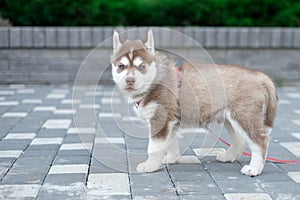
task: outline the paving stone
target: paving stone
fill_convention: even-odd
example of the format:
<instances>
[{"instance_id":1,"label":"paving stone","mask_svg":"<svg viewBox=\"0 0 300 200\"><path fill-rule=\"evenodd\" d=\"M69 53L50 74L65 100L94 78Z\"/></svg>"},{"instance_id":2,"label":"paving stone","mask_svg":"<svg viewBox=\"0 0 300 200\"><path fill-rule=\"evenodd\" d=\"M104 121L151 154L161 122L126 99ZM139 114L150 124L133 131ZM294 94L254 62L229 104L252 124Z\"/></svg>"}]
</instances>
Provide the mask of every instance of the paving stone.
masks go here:
<instances>
[{"instance_id":1,"label":"paving stone","mask_svg":"<svg viewBox=\"0 0 300 200\"><path fill-rule=\"evenodd\" d=\"M29 114L26 112L6 112L8 113L4 113L1 117L2 118L11 118L9 117L13 118L18 118L19 117L23 118L27 116Z\"/></svg>"},{"instance_id":2,"label":"paving stone","mask_svg":"<svg viewBox=\"0 0 300 200\"><path fill-rule=\"evenodd\" d=\"M143 196L159 194L164 195L171 195L175 194L175 190L172 183L171 182L167 173L163 172L154 172L156 173L138 174L130 174L131 188L133 196L133 197L138 196Z\"/></svg>"},{"instance_id":3,"label":"paving stone","mask_svg":"<svg viewBox=\"0 0 300 200\"><path fill-rule=\"evenodd\" d=\"M92 145L94 144L91 143L70 143L66 144L63 144L60 149L61 150L88 150L90 151L92 149Z\"/></svg>"},{"instance_id":4,"label":"paving stone","mask_svg":"<svg viewBox=\"0 0 300 200\"><path fill-rule=\"evenodd\" d=\"M42 145L57 144L61 144L63 139L64 138L60 138L59 137L55 138L35 138L31 143L31 145Z\"/></svg>"},{"instance_id":5,"label":"paving stone","mask_svg":"<svg viewBox=\"0 0 300 200\"><path fill-rule=\"evenodd\" d=\"M66 131L62 129L41 129L36 136L36 138L52 138L50 137L59 138L64 138L66 134Z\"/></svg>"},{"instance_id":6,"label":"paving stone","mask_svg":"<svg viewBox=\"0 0 300 200\"><path fill-rule=\"evenodd\" d=\"M69 125L70 127L71 121L72 120L64 119L50 119L52 120L47 120L43 126L44 128L49 129L68 129Z\"/></svg>"},{"instance_id":7,"label":"paving stone","mask_svg":"<svg viewBox=\"0 0 300 200\"><path fill-rule=\"evenodd\" d=\"M221 163L215 160L215 158L212 158L213 161L202 161L203 164L208 171L217 172L235 172L240 171L241 167L237 162L229 163Z\"/></svg>"},{"instance_id":8,"label":"paving stone","mask_svg":"<svg viewBox=\"0 0 300 200\"><path fill-rule=\"evenodd\" d=\"M79 134L84 133L82 134L86 133L90 133L91 134L95 133L96 129L93 127L72 127L68 129L67 133L70 134Z\"/></svg>"},{"instance_id":9,"label":"paving stone","mask_svg":"<svg viewBox=\"0 0 300 200\"><path fill-rule=\"evenodd\" d=\"M299 183L297 183L293 181L276 181L274 182L269 182L263 183L261 184L265 191L274 199L282 199L286 198L287 199L295 199L300 198L299 189Z\"/></svg>"},{"instance_id":10,"label":"paving stone","mask_svg":"<svg viewBox=\"0 0 300 200\"><path fill-rule=\"evenodd\" d=\"M50 174L58 174L79 173L87 173L88 171L88 165L84 164L70 164L68 165L53 165L50 170L49 173Z\"/></svg>"},{"instance_id":11,"label":"paving stone","mask_svg":"<svg viewBox=\"0 0 300 200\"><path fill-rule=\"evenodd\" d=\"M18 151L16 152L22 151L27 148L30 142L30 140L4 140L0 142L0 150L3 151L7 150L8 151Z\"/></svg>"},{"instance_id":12,"label":"paving stone","mask_svg":"<svg viewBox=\"0 0 300 200\"><path fill-rule=\"evenodd\" d=\"M224 194L229 193L240 193L238 192L247 193L251 193L255 191L256 192L264 192L264 189L258 184L253 181L243 181L243 183L242 185L240 181L236 181L232 180L234 181L225 181L221 183L223 184L219 184L219 186L221 190Z\"/></svg>"},{"instance_id":13,"label":"paving stone","mask_svg":"<svg viewBox=\"0 0 300 200\"><path fill-rule=\"evenodd\" d=\"M14 106L19 105L19 102L17 101L2 101L4 102L0 102L0 106Z\"/></svg>"},{"instance_id":14,"label":"paving stone","mask_svg":"<svg viewBox=\"0 0 300 200\"><path fill-rule=\"evenodd\" d=\"M91 157L89 156L68 156L58 155L57 157L56 155L55 161L54 159L53 165L61 165L78 164L89 164Z\"/></svg>"},{"instance_id":15,"label":"paving stone","mask_svg":"<svg viewBox=\"0 0 300 200\"><path fill-rule=\"evenodd\" d=\"M179 196L180 200L196 200L205 199L220 200L224 200L224 196L221 194L216 194L204 195L195 194L191 195L183 195Z\"/></svg>"},{"instance_id":16,"label":"paving stone","mask_svg":"<svg viewBox=\"0 0 300 200\"><path fill-rule=\"evenodd\" d=\"M21 195L20 199L103 199L207 199L244 198L252 196L264 198L268 196L273 199L295 199L300 198L298 189L299 181L299 164L292 165L267 162L262 175L253 178L240 174L241 166L250 163L250 158L243 156L233 163L220 163L215 160L215 155L224 151L222 144L216 144L211 151L198 150L205 138L205 134L197 134L196 137L188 133L183 133L184 139L180 139L180 150L185 153L180 159L178 164L164 166L156 172L147 174L137 174L135 169L138 163L147 159L148 131L144 123L133 114L118 110L116 118L110 104L116 105L120 104L120 97L112 96L113 87L104 87L97 91L84 89L82 93L86 99L77 99L73 102L71 88L63 86L42 86L12 85L10 86L0 86L0 113L23 112L28 114L22 118L0 118L0 179L2 185L29 185L33 184L42 185L38 197L26 196ZM281 159L290 159L294 160L299 158L297 147L299 138L298 113L298 87L278 89L281 102L279 106L278 115L269 147L269 156ZM90 118L87 118L91 125L77 128L72 120L72 103L77 107L81 104L80 114L89 114L89 112L103 113L98 124L92 124ZM130 191L125 194L117 194L122 190L113 190L113 194L102 194L97 190L99 181L103 179L102 188L109 190L105 185L115 184L112 180L115 174L126 174L126 182L123 186L128 185ZM94 177L95 186L89 188L85 185L89 175ZM111 178L97 178L102 174L109 174ZM99 97L95 103L88 98ZM210 155L199 159L203 152ZM278 45L271 40L269 45ZM82 143L87 143L88 152ZM0 198L5 190L0 189ZM221 136L228 141L228 135ZM251 40L251 31L249 31L249 39ZM220 39L221 35L214 35Z\"/></svg>"},{"instance_id":17,"label":"paving stone","mask_svg":"<svg viewBox=\"0 0 300 200\"><path fill-rule=\"evenodd\" d=\"M238 200L249 199L266 200L272 200L272 199L268 194L262 193L229 193L224 195L227 200Z\"/></svg>"},{"instance_id":18,"label":"paving stone","mask_svg":"<svg viewBox=\"0 0 300 200\"><path fill-rule=\"evenodd\" d=\"M37 200L51 200L55 199L72 200L81 200L84 198L80 195L75 195L66 191L63 193L61 190L61 188L65 189L66 187L57 186L53 186L57 189L55 190L53 190L51 186L51 190L47 188L39 193Z\"/></svg>"},{"instance_id":19,"label":"paving stone","mask_svg":"<svg viewBox=\"0 0 300 200\"><path fill-rule=\"evenodd\" d=\"M28 156L29 157L47 156L54 157L56 154L57 150L55 149L33 149L27 148L29 149L26 149L22 155L24 157Z\"/></svg>"},{"instance_id":20,"label":"paving stone","mask_svg":"<svg viewBox=\"0 0 300 200\"><path fill-rule=\"evenodd\" d=\"M300 172L298 171L294 172L288 172L288 176L294 180L295 182L300 183Z\"/></svg>"},{"instance_id":21,"label":"paving stone","mask_svg":"<svg viewBox=\"0 0 300 200\"><path fill-rule=\"evenodd\" d=\"M216 194L220 193L219 189L218 188L214 183L213 181L207 181L204 183L195 182L185 181L178 181L180 182L175 182L175 186L177 191L179 194L179 195L198 194L205 194L207 195L212 194Z\"/></svg>"},{"instance_id":22,"label":"paving stone","mask_svg":"<svg viewBox=\"0 0 300 200\"><path fill-rule=\"evenodd\" d=\"M56 107L52 106L39 106L35 107L33 111L46 111L51 112L56 110Z\"/></svg>"},{"instance_id":23,"label":"paving stone","mask_svg":"<svg viewBox=\"0 0 300 200\"><path fill-rule=\"evenodd\" d=\"M65 137L63 142L66 144L75 143L93 143L94 139L95 136L92 134L67 134L66 137Z\"/></svg>"},{"instance_id":24,"label":"paving stone","mask_svg":"<svg viewBox=\"0 0 300 200\"><path fill-rule=\"evenodd\" d=\"M300 142L283 142L285 143L280 143L282 146L286 148L291 152L298 157L300 157Z\"/></svg>"},{"instance_id":25,"label":"paving stone","mask_svg":"<svg viewBox=\"0 0 300 200\"><path fill-rule=\"evenodd\" d=\"M28 199L32 198L33 199L37 196L41 186L37 184L27 184L25 185L17 184L15 185L0 185L1 197L1 198L6 199Z\"/></svg>"},{"instance_id":26,"label":"paving stone","mask_svg":"<svg viewBox=\"0 0 300 200\"><path fill-rule=\"evenodd\" d=\"M44 200L45 199L63 199L70 200L75 199L73 200L86 199L82 197L84 197L85 189L85 185L81 182L74 182L76 183L71 183L67 185L60 185L48 184L48 183L43 185L41 189L39 194L38 199Z\"/></svg>"},{"instance_id":27,"label":"paving stone","mask_svg":"<svg viewBox=\"0 0 300 200\"><path fill-rule=\"evenodd\" d=\"M46 175L46 171L45 173L33 172L35 173L27 174L12 174L8 173L2 181L1 184L42 184Z\"/></svg>"},{"instance_id":28,"label":"paving stone","mask_svg":"<svg viewBox=\"0 0 300 200\"><path fill-rule=\"evenodd\" d=\"M127 166L126 151L122 150L117 147L107 146L102 147L104 148L95 148L94 146L93 154L93 158L94 158L104 165L112 169L124 172L125 171L127 171ZM92 161L92 167L94 163ZM102 169L101 166L100 169Z\"/></svg>"},{"instance_id":29,"label":"paving stone","mask_svg":"<svg viewBox=\"0 0 300 200\"><path fill-rule=\"evenodd\" d=\"M83 173L69 173L67 174L48 174L44 181L43 185L47 184L54 185L66 186L79 183L83 184L85 183L87 178L87 174Z\"/></svg>"},{"instance_id":30,"label":"paving stone","mask_svg":"<svg viewBox=\"0 0 300 200\"><path fill-rule=\"evenodd\" d=\"M87 187L88 189L87 194L90 195L102 197L104 196L119 195L130 195L130 191L128 174L124 173L103 173L99 174L90 174L88 178Z\"/></svg>"},{"instance_id":31,"label":"paving stone","mask_svg":"<svg viewBox=\"0 0 300 200\"><path fill-rule=\"evenodd\" d=\"M91 156L92 152L89 150L83 149L79 150L75 149L76 150L62 150L58 151L58 155L63 156L73 156L71 155L78 156Z\"/></svg>"},{"instance_id":32,"label":"paving stone","mask_svg":"<svg viewBox=\"0 0 300 200\"><path fill-rule=\"evenodd\" d=\"M8 133L4 139L17 139L15 140L24 139L32 139L37 135L34 133L9 133L9 135Z\"/></svg>"},{"instance_id":33,"label":"paving stone","mask_svg":"<svg viewBox=\"0 0 300 200\"><path fill-rule=\"evenodd\" d=\"M90 174L107 173L112 173L127 172L127 166L125 166L123 162L119 164L119 166L116 165L118 164L114 164L113 166L110 166L108 162L107 164L106 162L96 158L92 157L91 165L90 168L89 172Z\"/></svg>"},{"instance_id":34,"label":"paving stone","mask_svg":"<svg viewBox=\"0 0 300 200\"><path fill-rule=\"evenodd\" d=\"M45 144L43 145L31 145L26 149L29 150L58 150L60 146L60 144Z\"/></svg>"}]
</instances>

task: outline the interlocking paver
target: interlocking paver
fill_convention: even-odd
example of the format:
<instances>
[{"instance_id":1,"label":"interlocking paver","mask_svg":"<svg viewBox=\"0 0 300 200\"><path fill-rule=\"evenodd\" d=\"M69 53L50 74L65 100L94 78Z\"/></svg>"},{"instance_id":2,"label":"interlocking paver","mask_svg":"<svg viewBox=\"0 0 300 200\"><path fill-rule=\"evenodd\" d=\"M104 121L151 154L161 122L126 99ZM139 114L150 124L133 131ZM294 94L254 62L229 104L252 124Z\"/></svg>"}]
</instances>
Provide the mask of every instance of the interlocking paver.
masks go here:
<instances>
[{"instance_id":1,"label":"interlocking paver","mask_svg":"<svg viewBox=\"0 0 300 200\"><path fill-rule=\"evenodd\" d=\"M100 86L95 90L91 87L82 87L82 94L72 99L72 86L1 85L0 91L0 199L36 199L40 200L55 199L150 199L241 199L249 198L258 199L295 199L300 198L299 185L300 164L291 165L267 162L262 175L252 178L240 174L241 167L249 162L250 158L242 156L234 163L220 163L215 160L215 155L225 150L225 146L218 143L211 148L203 145L203 140L213 140L200 128L195 136L195 130L183 131L180 141L180 148L183 153L178 164L163 166L158 172L143 174L136 174L136 165L147 158L148 129L143 121L136 117L132 109L122 104L123 100L118 93L113 92L114 88L110 86ZM279 99L278 115L271 137L269 148L269 156L284 159L299 159L300 129L300 106L299 101L300 87L286 87L278 89ZM228 141L228 135L221 135Z\"/></svg>"}]
</instances>

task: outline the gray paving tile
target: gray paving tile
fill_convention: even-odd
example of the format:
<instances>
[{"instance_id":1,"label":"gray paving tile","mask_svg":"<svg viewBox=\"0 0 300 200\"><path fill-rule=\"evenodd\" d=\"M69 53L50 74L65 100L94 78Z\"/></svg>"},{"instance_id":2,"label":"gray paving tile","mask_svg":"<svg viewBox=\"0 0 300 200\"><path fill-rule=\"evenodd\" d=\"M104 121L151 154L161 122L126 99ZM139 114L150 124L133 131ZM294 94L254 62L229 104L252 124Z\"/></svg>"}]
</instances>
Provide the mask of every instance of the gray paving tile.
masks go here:
<instances>
[{"instance_id":1,"label":"gray paving tile","mask_svg":"<svg viewBox=\"0 0 300 200\"><path fill-rule=\"evenodd\" d=\"M100 118L98 125L101 129L96 137L124 138L126 144L96 144L92 152L78 148L67 150L59 150L62 145L76 144L83 141L93 143L95 138L94 134L69 134L67 129L47 129L41 128L45 121L49 119L72 119L71 115L63 115L53 114L53 111L45 112L32 111L36 105L32 104L28 105L22 103L23 99L39 99L43 101L37 106L52 106L58 109L72 109L70 104L61 104L62 99L46 99L48 94L58 94L65 88L68 93L65 98L72 99L72 92L70 87L24 85L23 89L34 89L36 93L28 94L18 94L19 88L12 89L7 86L0 86L4 90L12 90L16 93L6 97L6 101L17 101L21 103L17 106L0 106L0 113L11 112L28 112L27 116L21 119L13 118L0 118L0 138L4 138L9 133L22 133L31 132L36 133L35 138L62 138L62 144L29 145L33 139L1 139L0 144L0 151L17 151L18 157L0 158L0 176L1 184L17 185L22 184L27 185L34 184L43 185L37 199L99 199L99 196L88 193L85 185L88 174L84 173L73 173L67 172L55 174L48 174L51 166L83 164L89 166L89 174L130 172L130 184L133 199L226 199L222 194L235 193L267 193L274 199L299 198L298 184L286 174L300 170L299 164L292 165L267 162L262 175L252 178L240 174L241 166L249 163L250 158L243 156L233 163L218 163L212 155L200 159L202 164L189 163L164 166L157 172L146 174L137 174L135 170L136 166L147 158L148 134L147 128L138 128L119 118ZM290 121L299 118L298 114L294 113L294 109L299 109L299 100L286 95L292 91L279 88L279 98L287 99L291 104L279 104L278 115L269 147L269 156L281 159L300 159L279 144L283 142L294 142L298 139L291 134L299 131L299 126ZM181 152L185 150L184 155L195 155L192 148L201 148L205 134L198 134L194 137L185 134L186 139L180 141ZM113 87L105 87L100 91L97 103L101 104L100 112L107 113L112 112L111 106L102 101L102 95L109 97ZM113 196L100 196L107 199L131 199L131 196L111 195ZM81 103L90 103L92 99L88 96ZM96 124L90 121L86 122L95 128ZM217 143L215 147L225 148L222 144ZM191 148L187 148L187 142L192 141ZM228 134L221 134L228 141ZM70 127L76 127L73 119ZM138 139L137 136L145 136L144 139ZM292 92L300 92L299 88ZM84 119L90 119L84 115Z\"/></svg>"},{"instance_id":2,"label":"gray paving tile","mask_svg":"<svg viewBox=\"0 0 300 200\"><path fill-rule=\"evenodd\" d=\"M208 171L217 172L233 172L240 171L241 167L237 162L229 163L221 163L217 161L216 162L215 157L214 157L210 159L214 159L215 161L207 162L201 160L204 165L208 170Z\"/></svg>"},{"instance_id":3,"label":"gray paving tile","mask_svg":"<svg viewBox=\"0 0 300 200\"><path fill-rule=\"evenodd\" d=\"M201 199L206 200L225 200L225 198L222 194L218 194L202 195L197 194L193 195L183 195L179 196L180 200L203 200Z\"/></svg>"},{"instance_id":4,"label":"gray paving tile","mask_svg":"<svg viewBox=\"0 0 300 200\"><path fill-rule=\"evenodd\" d=\"M26 149L22 155L22 157L36 157L45 156L49 157L54 158L55 154L56 156L57 150L53 150L49 149L46 150L42 149Z\"/></svg>"},{"instance_id":5,"label":"gray paving tile","mask_svg":"<svg viewBox=\"0 0 300 200\"><path fill-rule=\"evenodd\" d=\"M138 196L133 196L133 200L145 200L143 199L152 200L159 200L164 199L177 200L178 198L178 196L174 194L174 195L169 194L161 195L154 194L152 195L147 195L147 194L143 196L142 195Z\"/></svg>"},{"instance_id":6,"label":"gray paving tile","mask_svg":"<svg viewBox=\"0 0 300 200\"><path fill-rule=\"evenodd\" d=\"M46 173L45 173L33 172L35 173L25 174L14 174L8 173L2 180L1 184L42 184L44 180L45 176L46 178Z\"/></svg>"},{"instance_id":7,"label":"gray paving tile","mask_svg":"<svg viewBox=\"0 0 300 200\"><path fill-rule=\"evenodd\" d=\"M199 171L200 172L196 171L194 172L188 171L171 171L170 173L171 177L174 182L189 182L200 183L198 184L205 182L210 182L213 180L211 176L207 173L202 171L203 172Z\"/></svg>"},{"instance_id":8,"label":"gray paving tile","mask_svg":"<svg viewBox=\"0 0 300 200\"><path fill-rule=\"evenodd\" d=\"M94 139L94 134L89 134L83 133L85 134L67 134L63 141L64 144L71 143L75 143L90 142L92 143Z\"/></svg>"},{"instance_id":9,"label":"gray paving tile","mask_svg":"<svg viewBox=\"0 0 300 200\"><path fill-rule=\"evenodd\" d=\"M31 145L26 149L29 150L43 150L47 149L52 150L58 150L60 146L60 144L49 144L45 145Z\"/></svg>"},{"instance_id":10,"label":"gray paving tile","mask_svg":"<svg viewBox=\"0 0 300 200\"><path fill-rule=\"evenodd\" d=\"M0 150L22 150L26 149L29 144L30 144L30 140L2 140L0 143Z\"/></svg>"},{"instance_id":11,"label":"gray paving tile","mask_svg":"<svg viewBox=\"0 0 300 200\"><path fill-rule=\"evenodd\" d=\"M67 194L56 194L51 191L49 192L40 192L39 197L38 195L37 200L51 200L55 199L72 200L82 200L82 196L80 195L76 196Z\"/></svg>"},{"instance_id":12,"label":"gray paving tile","mask_svg":"<svg viewBox=\"0 0 300 200\"><path fill-rule=\"evenodd\" d=\"M45 138L56 137L60 137L64 138L66 134L66 131L61 129L50 129L52 130L46 129L42 129L37 133L36 138Z\"/></svg>"},{"instance_id":13,"label":"gray paving tile","mask_svg":"<svg viewBox=\"0 0 300 200\"><path fill-rule=\"evenodd\" d=\"M177 191L179 195L200 194L205 195L213 194L217 194L221 192L220 191L216 184L215 185L213 181L206 181L201 184L200 182L181 181L177 181L179 182L175 182L175 186Z\"/></svg>"},{"instance_id":14,"label":"gray paving tile","mask_svg":"<svg viewBox=\"0 0 300 200\"><path fill-rule=\"evenodd\" d=\"M254 177L252 178L256 181L260 183L267 182L274 182L279 181L277 182L286 181L290 181L290 177L288 176L287 175L287 174L283 172L277 173L267 173L263 172L260 176Z\"/></svg>"},{"instance_id":15,"label":"gray paving tile","mask_svg":"<svg viewBox=\"0 0 300 200\"><path fill-rule=\"evenodd\" d=\"M253 181L242 181L244 182L238 181L225 181L218 185L223 194L230 193L247 193L260 192L264 192L264 190L260 185Z\"/></svg>"},{"instance_id":16,"label":"gray paving tile","mask_svg":"<svg viewBox=\"0 0 300 200\"><path fill-rule=\"evenodd\" d=\"M70 155L72 156L66 155L57 155L55 158L54 162L53 160L53 165L71 164L89 164L91 157L88 155L83 155L85 156L80 155L76 156L78 155Z\"/></svg>"},{"instance_id":17,"label":"gray paving tile","mask_svg":"<svg viewBox=\"0 0 300 200\"><path fill-rule=\"evenodd\" d=\"M131 184L131 188L133 196L133 197L138 196L143 196L159 194L164 195L168 195L172 196L175 195L175 190L171 182L167 173L165 172L155 172L157 173L137 174L131 174L130 176Z\"/></svg>"},{"instance_id":18,"label":"gray paving tile","mask_svg":"<svg viewBox=\"0 0 300 200\"><path fill-rule=\"evenodd\" d=\"M106 161L95 159L97 158L92 158L90 169L89 173L91 174L104 173L111 173L126 172L127 170L127 166L122 161L119 163L115 163L111 165L109 164L111 163L104 162Z\"/></svg>"},{"instance_id":19,"label":"gray paving tile","mask_svg":"<svg viewBox=\"0 0 300 200\"><path fill-rule=\"evenodd\" d=\"M85 190L85 185L81 182L75 182L73 183L61 185L59 183L58 185L46 183L43 185L40 191L37 199L43 200L46 199L46 200L55 199L78 200L76 199L80 200L83 199Z\"/></svg>"},{"instance_id":20,"label":"gray paving tile","mask_svg":"<svg viewBox=\"0 0 300 200\"><path fill-rule=\"evenodd\" d=\"M221 172L210 172L211 177L212 177L215 182L233 181L247 182L248 181L253 182L253 180L252 178L241 174L239 169L238 171L226 172L219 171Z\"/></svg>"},{"instance_id":21,"label":"gray paving tile","mask_svg":"<svg viewBox=\"0 0 300 200\"><path fill-rule=\"evenodd\" d=\"M59 150L57 154L59 156L91 156L92 152L87 150Z\"/></svg>"},{"instance_id":22,"label":"gray paving tile","mask_svg":"<svg viewBox=\"0 0 300 200\"><path fill-rule=\"evenodd\" d=\"M66 186L78 183L80 183L84 184L86 181L87 175L83 173L74 173L72 174L51 174L47 175L46 180L45 178L44 184L56 185L60 185L62 186L66 185Z\"/></svg>"},{"instance_id":23,"label":"gray paving tile","mask_svg":"<svg viewBox=\"0 0 300 200\"><path fill-rule=\"evenodd\" d=\"M299 188L299 184L292 181L277 181L273 182L266 182L261 184L262 186L265 190L272 198L277 199L296 199L300 198Z\"/></svg>"},{"instance_id":24,"label":"gray paving tile","mask_svg":"<svg viewBox=\"0 0 300 200\"><path fill-rule=\"evenodd\" d=\"M190 172L196 171L197 172L205 172L205 170L203 166L204 165L202 165L198 163L189 163L185 164L187 163L180 164L182 163L179 164L169 165L168 168L171 172L176 171L186 171L188 170Z\"/></svg>"}]
</instances>

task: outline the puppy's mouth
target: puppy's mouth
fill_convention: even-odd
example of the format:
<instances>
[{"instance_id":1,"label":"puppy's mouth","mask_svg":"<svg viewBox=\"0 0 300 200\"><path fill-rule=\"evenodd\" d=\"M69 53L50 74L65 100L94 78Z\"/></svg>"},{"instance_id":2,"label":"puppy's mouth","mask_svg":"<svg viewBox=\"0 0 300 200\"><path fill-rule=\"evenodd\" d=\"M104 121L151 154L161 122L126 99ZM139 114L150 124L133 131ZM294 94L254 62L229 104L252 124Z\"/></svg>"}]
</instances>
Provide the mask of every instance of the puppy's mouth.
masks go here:
<instances>
[{"instance_id":1,"label":"puppy's mouth","mask_svg":"<svg viewBox=\"0 0 300 200\"><path fill-rule=\"evenodd\" d=\"M133 87L128 86L124 88L125 91L130 92L136 91L137 90Z\"/></svg>"}]
</instances>

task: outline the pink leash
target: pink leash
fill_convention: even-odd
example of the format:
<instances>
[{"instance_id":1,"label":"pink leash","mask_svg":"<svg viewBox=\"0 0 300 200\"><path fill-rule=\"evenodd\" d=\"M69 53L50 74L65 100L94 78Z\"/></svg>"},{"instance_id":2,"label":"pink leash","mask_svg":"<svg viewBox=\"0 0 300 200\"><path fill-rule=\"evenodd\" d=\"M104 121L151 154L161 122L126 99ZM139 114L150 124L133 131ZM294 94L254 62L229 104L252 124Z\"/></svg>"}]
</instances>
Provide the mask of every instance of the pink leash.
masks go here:
<instances>
[{"instance_id":1,"label":"pink leash","mask_svg":"<svg viewBox=\"0 0 300 200\"><path fill-rule=\"evenodd\" d=\"M285 160L279 159L268 157L267 156L266 160L272 162L278 163L291 164L299 164L300 162L299 160ZM210 134L223 143L229 147L230 146L231 146L228 142L214 134L208 127L207 129L210 133ZM246 152L241 153L246 156L251 157L251 154Z\"/></svg>"}]
</instances>

